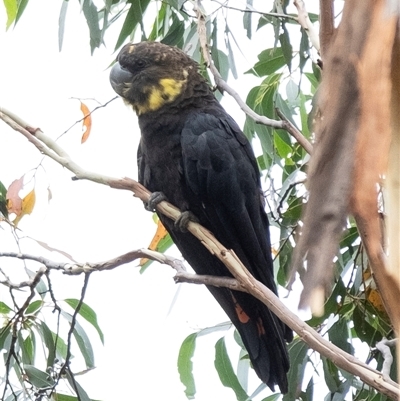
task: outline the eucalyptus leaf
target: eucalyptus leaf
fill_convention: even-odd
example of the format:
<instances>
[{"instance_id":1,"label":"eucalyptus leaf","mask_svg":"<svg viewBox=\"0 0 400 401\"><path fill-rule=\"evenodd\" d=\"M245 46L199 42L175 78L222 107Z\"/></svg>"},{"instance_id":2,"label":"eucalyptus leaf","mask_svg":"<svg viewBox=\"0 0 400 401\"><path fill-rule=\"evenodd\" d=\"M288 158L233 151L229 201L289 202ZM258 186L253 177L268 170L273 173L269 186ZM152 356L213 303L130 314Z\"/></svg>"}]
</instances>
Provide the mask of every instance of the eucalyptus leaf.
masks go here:
<instances>
[{"instance_id":1,"label":"eucalyptus leaf","mask_svg":"<svg viewBox=\"0 0 400 401\"><path fill-rule=\"evenodd\" d=\"M226 387L231 388L234 392L238 401L246 401L248 398L248 396L240 384L236 375L233 370L231 362L229 357L227 351L224 338L219 339L215 346L215 359L214 364L217 371L222 384Z\"/></svg>"},{"instance_id":2,"label":"eucalyptus leaf","mask_svg":"<svg viewBox=\"0 0 400 401\"><path fill-rule=\"evenodd\" d=\"M8 305L1 301L0 302L0 314L4 314L5 315L12 311L12 310Z\"/></svg>"},{"instance_id":3,"label":"eucalyptus leaf","mask_svg":"<svg viewBox=\"0 0 400 401\"><path fill-rule=\"evenodd\" d=\"M86 303L82 302L78 313L95 328L100 338L102 343L104 344L104 335L98 323L97 316L96 312L88 305ZM74 299L68 298L70 299L65 299L64 301L75 310L78 306L80 302L78 299Z\"/></svg>"},{"instance_id":4,"label":"eucalyptus leaf","mask_svg":"<svg viewBox=\"0 0 400 401\"><path fill-rule=\"evenodd\" d=\"M76 319L74 323L74 328L72 333L78 345L80 351L85 361L86 365L88 369L95 367L94 360L94 354L93 349L91 345L90 340L84 329L82 327ZM71 325L73 320L73 316L63 310L61 314Z\"/></svg>"},{"instance_id":5,"label":"eucalyptus leaf","mask_svg":"<svg viewBox=\"0 0 400 401\"><path fill-rule=\"evenodd\" d=\"M82 10L87 22L88 28L89 26L91 52L93 53L94 49L100 46L101 42L101 31L99 26L98 15L98 11L96 6L92 0L83 0Z\"/></svg>"},{"instance_id":6,"label":"eucalyptus leaf","mask_svg":"<svg viewBox=\"0 0 400 401\"><path fill-rule=\"evenodd\" d=\"M48 373L40 370L34 366L33 365L25 364L24 366L24 370L26 375L31 383L36 387L40 389L42 388L46 388L54 385L54 381Z\"/></svg>"},{"instance_id":7,"label":"eucalyptus leaf","mask_svg":"<svg viewBox=\"0 0 400 401\"><path fill-rule=\"evenodd\" d=\"M181 345L179 352L178 359L178 370L180 377L181 382L185 387L185 393L187 398L191 399L195 398L196 390L195 382L193 374L193 364L192 359L196 346L197 333L192 333L185 339Z\"/></svg>"}]
</instances>

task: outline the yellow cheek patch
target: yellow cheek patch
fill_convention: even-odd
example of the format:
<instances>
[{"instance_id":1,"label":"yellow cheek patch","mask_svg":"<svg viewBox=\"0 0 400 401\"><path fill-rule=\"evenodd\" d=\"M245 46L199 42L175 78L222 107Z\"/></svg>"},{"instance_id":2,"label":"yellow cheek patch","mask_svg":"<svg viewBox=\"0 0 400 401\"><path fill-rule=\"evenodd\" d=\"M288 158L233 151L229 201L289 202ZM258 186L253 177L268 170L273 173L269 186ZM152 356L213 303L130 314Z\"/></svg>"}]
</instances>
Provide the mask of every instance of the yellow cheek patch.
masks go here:
<instances>
[{"instance_id":1,"label":"yellow cheek patch","mask_svg":"<svg viewBox=\"0 0 400 401\"><path fill-rule=\"evenodd\" d=\"M154 111L162 107L165 103L169 103L176 99L177 96L182 92L182 88L186 81L187 80L177 80L170 78L164 78L159 80L159 86L149 88L147 102L141 105L137 105L137 111L139 115L150 111Z\"/></svg>"}]
</instances>

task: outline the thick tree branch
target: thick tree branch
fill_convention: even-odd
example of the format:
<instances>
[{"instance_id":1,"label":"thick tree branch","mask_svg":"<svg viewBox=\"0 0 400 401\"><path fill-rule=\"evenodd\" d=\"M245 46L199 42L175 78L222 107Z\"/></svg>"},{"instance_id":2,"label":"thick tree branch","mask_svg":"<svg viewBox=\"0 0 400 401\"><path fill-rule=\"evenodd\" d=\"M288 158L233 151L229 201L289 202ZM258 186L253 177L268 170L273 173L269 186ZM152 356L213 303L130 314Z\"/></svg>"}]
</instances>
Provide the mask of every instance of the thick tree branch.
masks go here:
<instances>
[{"instance_id":1,"label":"thick tree branch","mask_svg":"<svg viewBox=\"0 0 400 401\"><path fill-rule=\"evenodd\" d=\"M319 36L321 45L320 48L320 54L323 59L329 48L330 44L333 40L334 32L335 34L334 19L334 0L319 0L320 8L320 31Z\"/></svg>"}]
</instances>

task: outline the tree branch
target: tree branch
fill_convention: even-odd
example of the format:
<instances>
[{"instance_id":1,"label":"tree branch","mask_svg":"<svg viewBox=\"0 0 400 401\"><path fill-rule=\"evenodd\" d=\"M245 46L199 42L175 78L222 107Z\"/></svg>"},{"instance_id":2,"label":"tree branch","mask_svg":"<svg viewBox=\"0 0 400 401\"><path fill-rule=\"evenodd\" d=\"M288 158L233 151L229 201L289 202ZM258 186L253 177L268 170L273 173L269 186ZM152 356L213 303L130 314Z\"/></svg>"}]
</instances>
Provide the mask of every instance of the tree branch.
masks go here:
<instances>
[{"instance_id":1,"label":"tree branch","mask_svg":"<svg viewBox=\"0 0 400 401\"><path fill-rule=\"evenodd\" d=\"M96 271L112 270L122 265L133 262L135 260L145 258L164 264L168 265L173 268L176 272L174 279L176 283L180 283L187 282L187 283L208 285L219 287L226 287L238 291L246 291L235 279L228 277L219 277L207 275L199 275L187 272L182 261L161 253L147 249L138 249L105 261L94 263L76 263L74 264L62 262L56 262L41 256L11 252L0 252L0 257L9 257L24 260L29 260L37 262L45 266L45 271L40 271L40 275L47 274L52 270L62 271L65 275L72 275L89 274ZM37 283L36 276L32 279L18 283L13 283L8 279L0 281L0 283L11 288L35 287Z\"/></svg>"},{"instance_id":2,"label":"tree branch","mask_svg":"<svg viewBox=\"0 0 400 401\"><path fill-rule=\"evenodd\" d=\"M389 339L384 338L376 344L376 348L380 351L382 355L384 360L382 368L382 373L383 377L391 379L390 378L390 373L391 367L393 363L393 357L389 347L395 347L397 343L397 339L387 340Z\"/></svg>"},{"instance_id":3,"label":"tree branch","mask_svg":"<svg viewBox=\"0 0 400 401\"><path fill-rule=\"evenodd\" d=\"M333 37L335 32L334 21L334 0L319 0L320 8L320 31L319 36L321 45L320 52L321 57L323 58L327 52L332 41L333 41Z\"/></svg>"},{"instance_id":4,"label":"tree branch","mask_svg":"<svg viewBox=\"0 0 400 401\"><path fill-rule=\"evenodd\" d=\"M303 28L306 32L309 37L311 43L316 50L320 53L320 43L318 34L313 25L308 15L304 2L301 0L295 0L293 2L297 9L298 13L298 21Z\"/></svg>"}]
</instances>

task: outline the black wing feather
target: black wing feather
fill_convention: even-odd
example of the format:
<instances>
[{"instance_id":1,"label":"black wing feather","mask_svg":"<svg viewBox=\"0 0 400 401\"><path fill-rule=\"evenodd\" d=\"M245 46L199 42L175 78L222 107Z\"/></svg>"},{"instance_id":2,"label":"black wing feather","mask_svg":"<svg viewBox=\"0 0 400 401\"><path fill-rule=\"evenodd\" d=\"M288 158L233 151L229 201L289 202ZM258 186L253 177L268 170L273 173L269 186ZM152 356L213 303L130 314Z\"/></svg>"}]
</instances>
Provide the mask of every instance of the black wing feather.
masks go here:
<instances>
[{"instance_id":1,"label":"black wing feather","mask_svg":"<svg viewBox=\"0 0 400 401\"><path fill-rule=\"evenodd\" d=\"M197 112L190 116L182 131L181 139L183 162L183 170L190 210L199 218L201 224L210 229L219 240L228 248L232 248L253 275L276 293L276 288L273 275L268 219L264 210L260 187L259 171L250 145L233 119L224 113L214 114ZM254 367L261 378L272 388L276 382L284 393L287 389L286 373L289 363L284 338L291 341L291 331L259 301L245 293L210 287L210 290L226 312L239 331ZM199 243L178 232L173 232L173 238L185 257L197 273L230 276L229 271ZM251 320L242 322L238 315L238 305Z\"/></svg>"}]
</instances>

